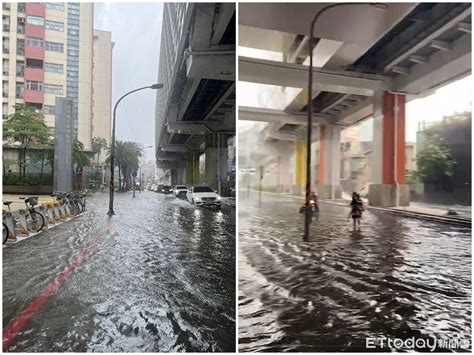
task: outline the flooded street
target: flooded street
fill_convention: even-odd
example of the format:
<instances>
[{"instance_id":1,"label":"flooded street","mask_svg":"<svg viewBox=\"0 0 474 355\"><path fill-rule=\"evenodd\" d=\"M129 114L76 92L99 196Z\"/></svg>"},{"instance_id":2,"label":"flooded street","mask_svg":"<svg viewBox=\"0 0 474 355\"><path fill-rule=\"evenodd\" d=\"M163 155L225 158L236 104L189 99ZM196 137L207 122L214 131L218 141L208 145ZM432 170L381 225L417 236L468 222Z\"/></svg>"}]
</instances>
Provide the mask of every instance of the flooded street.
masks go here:
<instances>
[{"instance_id":1,"label":"flooded street","mask_svg":"<svg viewBox=\"0 0 474 355\"><path fill-rule=\"evenodd\" d=\"M302 200L275 194L262 194L262 206L258 209L258 193L252 192L249 200L242 194L239 202L239 351L366 351L366 337L418 338L457 339L471 340L471 229L401 217L379 212L366 211L362 220L361 232L352 232L352 222L347 219L349 208L322 202L320 215L312 222L310 242L303 242L303 216L297 213Z\"/></svg>"},{"instance_id":2,"label":"flooded street","mask_svg":"<svg viewBox=\"0 0 474 355\"><path fill-rule=\"evenodd\" d=\"M54 279L79 258L81 262L60 286L32 316L25 328L14 338L7 350L19 352L125 352L235 351L235 211L225 206L221 211L195 207L170 195L164 195L146 191L138 193L134 200L131 192L115 194L115 215L111 219L107 216L108 194L97 194L88 200L88 213L18 244L7 244L3 249L3 330L52 283Z\"/></svg>"}]
</instances>

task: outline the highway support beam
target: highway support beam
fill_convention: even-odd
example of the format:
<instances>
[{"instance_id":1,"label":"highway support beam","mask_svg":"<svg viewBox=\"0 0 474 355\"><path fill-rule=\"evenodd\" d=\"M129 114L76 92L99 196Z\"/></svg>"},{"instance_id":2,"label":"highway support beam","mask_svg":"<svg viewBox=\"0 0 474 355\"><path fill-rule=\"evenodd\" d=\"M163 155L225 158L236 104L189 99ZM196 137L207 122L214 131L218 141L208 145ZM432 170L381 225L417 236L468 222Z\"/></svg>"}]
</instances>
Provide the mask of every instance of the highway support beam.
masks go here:
<instances>
[{"instance_id":1,"label":"highway support beam","mask_svg":"<svg viewBox=\"0 0 474 355\"><path fill-rule=\"evenodd\" d=\"M372 182L369 186L369 205L383 207L408 206L410 199L409 187L405 181L405 110L406 96L398 93L382 92L384 93L375 98L374 105L374 125Z\"/></svg>"},{"instance_id":2,"label":"highway support beam","mask_svg":"<svg viewBox=\"0 0 474 355\"><path fill-rule=\"evenodd\" d=\"M341 160L340 147L341 128L337 126L327 125L321 125L319 131L319 165L317 173L317 181L316 188L319 199L340 199L342 196L342 192L340 184L340 164Z\"/></svg>"},{"instance_id":3,"label":"highway support beam","mask_svg":"<svg viewBox=\"0 0 474 355\"><path fill-rule=\"evenodd\" d=\"M205 139L205 182L207 184L221 195L228 196L228 177L227 164L228 154L227 143L228 135L224 133L216 133L212 134L206 134Z\"/></svg>"}]
</instances>

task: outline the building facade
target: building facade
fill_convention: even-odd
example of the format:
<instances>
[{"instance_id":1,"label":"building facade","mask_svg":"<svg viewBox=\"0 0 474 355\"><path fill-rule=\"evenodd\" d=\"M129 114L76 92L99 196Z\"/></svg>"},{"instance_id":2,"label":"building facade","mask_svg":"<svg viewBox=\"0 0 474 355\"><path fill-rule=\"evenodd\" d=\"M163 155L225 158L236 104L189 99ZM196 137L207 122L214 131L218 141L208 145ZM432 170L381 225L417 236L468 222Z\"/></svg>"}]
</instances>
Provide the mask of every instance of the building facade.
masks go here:
<instances>
[{"instance_id":1,"label":"building facade","mask_svg":"<svg viewBox=\"0 0 474 355\"><path fill-rule=\"evenodd\" d=\"M112 77L112 52L114 44L111 40L111 33L104 31L94 30L93 42L92 79L92 137L103 137L109 146L111 142L111 116L112 94L112 87L111 83ZM98 156L99 163L104 163L106 156L105 151Z\"/></svg>"},{"instance_id":2,"label":"building facade","mask_svg":"<svg viewBox=\"0 0 474 355\"><path fill-rule=\"evenodd\" d=\"M99 135L110 141L110 97L111 71L105 71L100 75L101 85L96 92L94 86L93 71L95 61L102 68L102 62L108 62L110 68L111 52L110 33L97 35L104 41L110 41L103 44L104 50L93 52L93 46L95 39L93 27L93 3L57 2L53 3L3 3L2 19L3 23L2 41L3 47L3 119L14 112L14 104L21 103L31 105L42 111L46 123L54 134L56 97L65 97L73 100L73 118L75 135L84 145L86 150L91 150L93 137ZM100 127L95 132L94 127Z\"/></svg>"}]
</instances>

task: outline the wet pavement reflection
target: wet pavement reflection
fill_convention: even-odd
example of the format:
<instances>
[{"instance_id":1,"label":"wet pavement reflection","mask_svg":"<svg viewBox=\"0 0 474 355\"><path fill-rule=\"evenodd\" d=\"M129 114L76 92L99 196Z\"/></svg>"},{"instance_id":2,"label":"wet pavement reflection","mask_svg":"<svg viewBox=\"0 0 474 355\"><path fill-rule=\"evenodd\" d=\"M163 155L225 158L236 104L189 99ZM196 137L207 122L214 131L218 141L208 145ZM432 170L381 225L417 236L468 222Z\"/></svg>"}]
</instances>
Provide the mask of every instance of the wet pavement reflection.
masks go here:
<instances>
[{"instance_id":1,"label":"wet pavement reflection","mask_svg":"<svg viewBox=\"0 0 474 355\"><path fill-rule=\"evenodd\" d=\"M47 352L112 352L235 351L235 211L226 207L219 211L195 207L171 196L145 191L133 199L131 193L116 193L115 198L115 217L107 218L108 194L98 194L88 200L88 213L30 239L3 247L3 329L73 261L89 243L99 236L104 237L78 268L32 317L25 329L12 342L9 351Z\"/></svg>"},{"instance_id":2,"label":"wet pavement reflection","mask_svg":"<svg viewBox=\"0 0 474 355\"><path fill-rule=\"evenodd\" d=\"M297 212L303 200L275 194L262 194L262 207L258 208L258 194L253 192L248 200L244 192L239 198L239 351L366 351L366 337L417 338L456 339L471 340L471 229L463 228L369 211L364 213L361 231L355 233L347 215L350 209L332 204L322 203L320 213L311 224L311 240L303 242L303 216Z\"/></svg>"}]
</instances>

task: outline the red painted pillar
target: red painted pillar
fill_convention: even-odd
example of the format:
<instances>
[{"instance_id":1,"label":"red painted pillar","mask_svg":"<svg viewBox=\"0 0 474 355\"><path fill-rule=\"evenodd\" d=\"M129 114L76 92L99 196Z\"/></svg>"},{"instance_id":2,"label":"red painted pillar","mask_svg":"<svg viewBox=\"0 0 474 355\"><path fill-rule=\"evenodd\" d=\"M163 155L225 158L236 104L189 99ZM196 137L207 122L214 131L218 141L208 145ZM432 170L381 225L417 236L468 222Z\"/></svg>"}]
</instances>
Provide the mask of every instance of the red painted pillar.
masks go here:
<instances>
[{"instance_id":1,"label":"red painted pillar","mask_svg":"<svg viewBox=\"0 0 474 355\"><path fill-rule=\"evenodd\" d=\"M405 95L385 92L383 99L383 129L382 133L383 137L383 153L382 180L383 184L405 184L405 106L406 100Z\"/></svg>"}]
</instances>

